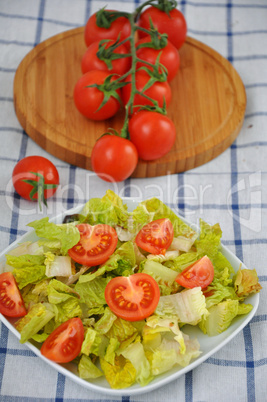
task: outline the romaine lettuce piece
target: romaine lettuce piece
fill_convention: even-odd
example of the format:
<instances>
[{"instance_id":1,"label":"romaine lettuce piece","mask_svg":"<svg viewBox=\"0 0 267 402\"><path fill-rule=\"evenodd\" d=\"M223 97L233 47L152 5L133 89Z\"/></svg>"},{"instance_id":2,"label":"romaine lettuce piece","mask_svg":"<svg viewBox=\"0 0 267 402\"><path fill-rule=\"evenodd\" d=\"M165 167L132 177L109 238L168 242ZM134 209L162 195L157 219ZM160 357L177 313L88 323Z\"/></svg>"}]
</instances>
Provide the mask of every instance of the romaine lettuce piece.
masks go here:
<instances>
[{"instance_id":1,"label":"romaine lettuce piece","mask_svg":"<svg viewBox=\"0 0 267 402\"><path fill-rule=\"evenodd\" d=\"M96 331L98 331L99 334L105 334L109 331L117 317L110 309L109 307L106 307L104 313L100 319L95 323L94 327Z\"/></svg>"},{"instance_id":2,"label":"romaine lettuce piece","mask_svg":"<svg viewBox=\"0 0 267 402\"><path fill-rule=\"evenodd\" d=\"M75 285L74 289L80 296L80 301L85 304L89 308L88 315L98 314L99 311L104 312L103 306L106 305L106 302L104 294L105 288L110 279L110 278L98 277L93 280L85 282L84 283L79 280Z\"/></svg>"},{"instance_id":3,"label":"romaine lettuce piece","mask_svg":"<svg viewBox=\"0 0 267 402\"><path fill-rule=\"evenodd\" d=\"M258 277L257 273L255 269L252 270L248 269L241 269L241 267L240 267L234 278L234 288L236 293L239 298L243 300L251 294L259 292L262 288L258 281Z\"/></svg>"},{"instance_id":4,"label":"romaine lettuce piece","mask_svg":"<svg viewBox=\"0 0 267 402\"><path fill-rule=\"evenodd\" d=\"M203 317L199 325L200 329L206 334L210 336L214 336L219 334L226 330L230 325L233 319L238 315L239 307L239 300L227 300L213 306L209 310L209 316Z\"/></svg>"},{"instance_id":5,"label":"romaine lettuce piece","mask_svg":"<svg viewBox=\"0 0 267 402\"><path fill-rule=\"evenodd\" d=\"M167 296L161 296L157 307L155 311L156 315L168 317L169 316L173 316L177 317L178 321L184 324L196 325L201 319L209 314L206 306L205 297L202 292L200 287L196 287L192 289L183 290L182 292L174 294Z\"/></svg>"},{"instance_id":6,"label":"romaine lettuce piece","mask_svg":"<svg viewBox=\"0 0 267 402\"><path fill-rule=\"evenodd\" d=\"M53 311L55 315L55 322L59 324L60 324L70 319L70 318L79 317L81 318L83 314L81 306L79 301L76 297L68 296L70 297L66 300L60 303L50 305L53 307Z\"/></svg>"},{"instance_id":7,"label":"romaine lettuce piece","mask_svg":"<svg viewBox=\"0 0 267 402\"><path fill-rule=\"evenodd\" d=\"M103 372L96 366L88 356L84 355L83 354L78 364L78 369L79 377L86 380L98 378L98 377L103 376Z\"/></svg>"},{"instance_id":8,"label":"romaine lettuce piece","mask_svg":"<svg viewBox=\"0 0 267 402\"><path fill-rule=\"evenodd\" d=\"M43 265L34 265L36 266L32 266L21 268L14 268L12 272L16 280L19 289L23 288L29 284L35 284L41 281L45 278L46 278L45 273L45 266Z\"/></svg>"},{"instance_id":9,"label":"romaine lettuce piece","mask_svg":"<svg viewBox=\"0 0 267 402\"><path fill-rule=\"evenodd\" d=\"M117 318L110 329L106 334L109 338L116 338L120 343L120 349L122 350L135 340L138 335L138 330L133 326L131 322L124 320L120 318Z\"/></svg>"},{"instance_id":10,"label":"romaine lettuce piece","mask_svg":"<svg viewBox=\"0 0 267 402\"><path fill-rule=\"evenodd\" d=\"M46 276L50 278L51 277L59 276L63 277L67 277L71 276L72 272L71 259L69 256L59 256L54 254L50 252L46 252L48 253L45 253L45 258L46 256L44 263L46 267Z\"/></svg>"},{"instance_id":11,"label":"romaine lettuce piece","mask_svg":"<svg viewBox=\"0 0 267 402\"><path fill-rule=\"evenodd\" d=\"M135 383L136 379L136 371L132 363L121 355L120 356L116 356L114 365L107 362L104 358L100 358L100 364L106 378L110 385L112 389L123 389L128 387Z\"/></svg>"},{"instance_id":12,"label":"romaine lettuce piece","mask_svg":"<svg viewBox=\"0 0 267 402\"><path fill-rule=\"evenodd\" d=\"M60 281L55 279L53 279L49 281L46 291L48 297L48 301L53 304L58 304L64 302L71 297L75 297L78 298L80 297L78 293L72 288Z\"/></svg>"},{"instance_id":13,"label":"romaine lettuce piece","mask_svg":"<svg viewBox=\"0 0 267 402\"><path fill-rule=\"evenodd\" d=\"M21 333L20 343L23 343L32 338L32 336L38 333L54 316L54 314L48 306L42 303L39 303L32 306L27 315L18 320L15 325L16 329Z\"/></svg>"},{"instance_id":14,"label":"romaine lettuce piece","mask_svg":"<svg viewBox=\"0 0 267 402\"><path fill-rule=\"evenodd\" d=\"M158 284L162 295L169 295L176 292L180 288L177 282L174 281L177 276L177 272L171 269L166 267L160 263L153 260L147 260L141 264L142 268L142 272L148 274L154 278Z\"/></svg>"},{"instance_id":15,"label":"romaine lettuce piece","mask_svg":"<svg viewBox=\"0 0 267 402\"><path fill-rule=\"evenodd\" d=\"M91 354L98 356L104 357L109 341L108 338L103 335L100 335L97 331L92 328L87 328L85 332L85 335L81 350L81 354L82 353L88 356Z\"/></svg>"},{"instance_id":16,"label":"romaine lettuce piece","mask_svg":"<svg viewBox=\"0 0 267 402\"><path fill-rule=\"evenodd\" d=\"M106 352L104 358L107 362L113 365L115 364L116 351L117 351L120 346L120 342L115 338L110 338L109 341L108 348L107 346Z\"/></svg>"},{"instance_id":17,"label":"romaine lettuce piece","mask_svg":"<svg viewBox=\"0 0 267 402\"><path fill-rule=\"evenodd\" d=\"M61 254L66 255L68 251L72 247L77 244L80 238L80 233L77 227L71 223L67 224L56 224L52 222L49 222L49 218L47 217L34 221L27 225L34 228L38 237L43 238L49 241L59 242ZM46 244L43 241L42 244Z\"/></svg>"},{"instance_id":18,"label":"romaine lettuce piece","mask_svg":"<svg viewBox=\"0 0 267 402\"><path fill-rule=\"evenodd\" d=\"M134 367L136 371L136 381L140 383L141 386L144 386L148 384L153 378L152 374L151 373L151 368L149 362L146 357L143 346L141 342L134 342L121 352L121 353L125 358L131 362Z\"/></svg>"}]
</instances>

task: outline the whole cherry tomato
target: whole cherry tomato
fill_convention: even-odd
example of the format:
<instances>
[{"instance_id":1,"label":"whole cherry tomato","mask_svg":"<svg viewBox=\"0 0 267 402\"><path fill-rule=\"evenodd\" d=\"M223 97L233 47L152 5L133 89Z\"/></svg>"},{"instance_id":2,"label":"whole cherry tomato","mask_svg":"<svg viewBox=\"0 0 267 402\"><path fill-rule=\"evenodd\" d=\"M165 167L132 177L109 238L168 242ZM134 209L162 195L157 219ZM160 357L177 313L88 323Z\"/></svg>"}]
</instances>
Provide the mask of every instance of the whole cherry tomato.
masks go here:
<instances>
[{"instance_id":1,"label":"whole cherry tomato","mask_svg":"<svg viewBox=\"0 0 267 402\"><path fill-rule=\"evenodd\" d=\"M129 122L129 132L131 141L135 144L140 158L144 160L153 160L161 157L170 151L175 142L176 136L176 131L174 123L166 116L156 112L142 110L136 113L132 116Z\"/></svg>"},{"instance_id":2,"label":"whole cherry tomato","mask_svg":"<svg viewBox=\"0 0 267 402\"><path fill-rule=\"evenodd\" d=\"M103 84L106 79L109 75L108 72L96 70L92 70L84 74L78 81L75 86L74 91L74 101L77 108L81 114L90 119L95 120L104 120L110 118L116 114L120 107L120 103L115 97L111 95L105 104L99 110L99 108L103 101L104 97L104 93L95 86L89 87L88 86L97 84L99 85ZM119 89L117 89L116 92L119 98L121 94ZM111 81L116 79L112 77Z\"/></svg>"},{"instance_id":3,"label":"whole cherry tomato","mask_svg":"<svg viewBox=\"0 0 267 402\"><path fill-rule=\"evenodd\" d=\"M175 46L171 42L167 40L167 44L164 48L160 49L156 49L149 47L142 47L137 50L136 54L138 58L150 63L154 65L159 55L160 55L160 60L159 58L159 62L165 66L168 72L167 80L169 82L174 78L177 73L179 69L180 63L180 58L179 53ZM142 44L151 42L151 36L146 37L141 39L136 43L136 47ZM144 66L151 69L146 63L137 62L137 68Z\"/></svg>"},{"instance_id":4,"label":"whole cherry tomato","mask_svg":"<svg viewBox=\"0 0 267 402\"><path fill-rule=\"evenodd\" d=\"M163 107L165 99L166 107L170 104L171 98L171 89L167 81L162 82L156 81L149 88L144 91L144 94L148 97L158 102L159 107ZM141 92L150 79L149 75L146 71L142 70L138 70L135 75L136 83L136 87L139 92ZM138 105L148 105L152 106L153 102L140 94L135 94L133 102L134 107L133 112L139 111ZM132 77L130 74L124 81L130 83L122 88L122 98L125 105L126 105L130 98L132 89L131 80L132 82Z\"/></svg>"},{"instance_id":5,"label":"whole cherry tomato","mask_svg":"<svg viewBox=\"0 0 267 402\"><path fill-rule=\"evenodd\" d=\"M59 174L54 164L46 158L37 155L35 156L29 156L22 159L16 164L12 174L12 179L15 190L19 195L25 199L33 201L43 201L46 205L46 199L50 198L55 192L59 184Z\"/></svg>"},{"instance_id":6,"label":"whole cherry tomato","mask_svg":"<svg viewBox=\"0 0 267 402\"><path fill-rule=\"evenodd\" d=\"M87 47L92 43L99 40L107 39L111 39L116 40L119 36L120 42L130 36L131 32L131 27L130 23L128 19L124 17L120 17L116 19L110 23L108 28L100 27L97 22L100 20L99 24L101 25L101 12L105 21L108 17L108 13L114 10L107 10L101 9L96 13L91 16L88 20L85 27L84 36L85 42Z\"/></svg>"},{"instance_id":7,"label":"whole cherry tomato","mask_svg":"<svg viewBox=\"0 0 267 402\"><path fill-rule=\"evenodd\" d=\"M132 174L136 167L138 160L138 154L135 145L127 139L114 135L106 134L99 138L94 146L91 156L91 161L93 169L97 174L100 177L104 180L110 182L114 181L118 182L127 179Z\"/></svg>"},{"instance_id":8,"label":"whole cherry tomato","mask_svg":"<svg viewBox=\"0 0 267 402\"><path fill-rule=\"evenodd\" d=\"M91 43L87 49L82 58L81 65L82 73L84 74L89 71L94 70L108 71L110 75L114 73L119 75L123 75L125 73L130 69L131 65L131 57L126 57L111 59L106 63L105 60L100 59L97 55L97 53L99 50L100 41ZM126 46L122 44L114 49L113 53L117 55L125 55L129 52ZM113 39L103 44L104 48L104 51L108 50L115 42Z\"/></svg>"},{"instance_id":9,"label":"whole cherry tomato","mask_svg":"<svg viewBox=\"0 0 267 402\"><path fill-rule=\"evenodd\" d=\"M168 33L168 40L178 49L180 49L186 39L187 27L186 21L183 15L179 10L175 8L167 13L158 9L158 8L151 6L142 12L139 20L138 25L143 28L148 29L150 28L150 20L160 33ZM147 34L141 31L138 32L139 39L147 35Z\"/></svg>"}]
</instances>

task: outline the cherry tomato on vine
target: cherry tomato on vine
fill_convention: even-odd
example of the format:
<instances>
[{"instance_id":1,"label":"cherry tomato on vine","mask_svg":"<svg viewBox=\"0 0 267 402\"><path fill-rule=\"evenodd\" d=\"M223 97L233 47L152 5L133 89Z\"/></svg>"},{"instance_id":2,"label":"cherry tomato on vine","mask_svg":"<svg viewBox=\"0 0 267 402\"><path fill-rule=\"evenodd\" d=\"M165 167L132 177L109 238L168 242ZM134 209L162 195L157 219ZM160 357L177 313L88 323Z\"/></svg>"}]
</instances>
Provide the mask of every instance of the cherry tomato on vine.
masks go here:
<instances>
[{"instance_id":1,"label":"cherry tomato on vine","mask_svg":"<svg viewBox=\"0 0 267 402\"><path fill-rule=\"evenodd\" d=\"M131 27L130 23L128 19L124 17L120 17L111 22L109 28L105 28L98 26L97 21L97 15L100 11L104 14L109 11L114 11L112 10L104 10L102 9L96 13L91 16L88 20L85 27L84 36L85 42L87 47L92 43L98 40L111 39L115 40L119 37L121 41L125 39L130 36L131 32Z\"/></svg>"},{"instance_id":2,"label":"cherry tomato on vine","mask_svg":"<svg viewBox=\"0 0 267 402\"><path fill-rule=\"evenodd\" d=\"M212 263L210 259L206 256L205 256L200 259L191 265L185 268L182 272L178 274L177 278L175 279L177 283L186 288L190 288L199 287L199 286L204 289L213 281L214 275L214 268Z\"/></svg>"},{"instance_id":3,"label":"cherry tomato on vine","mask_svg":"<svg viewBox=\"0 0 267 402\"><path fill-rule=\"evenodd\" d=\"M166 108L170 104L171 98L171 89L167 81L162 82L156 81L149 88L144 91L144 94L150 98L158 102L159 107L163 107L165 98ZM145 71L141 70L137 70L135 75L136 83L136 88L140 93L148 82L150 78L149 74ZM148 105L152 106L154 102L139 94L134 95L133 103L134 107L133 112L137 112L139 110L138 105ZM131 82L132 78L130 74L124 81L130 83L122 88L122 98L125 106L130 99L132 88Z\"/></svg>"},{"instance_id":4,"label":"cherry tomato on vine","mask_svg":"<svg viewBox=\"0 0 267 402\"><path fill-rule=\"evenodd\" d=\"M119 276L110 280L105 289L105 298L108 305L115 315L128 321L138 321L148 317L153 313L157 306L160 296L160 290L158 284L150 275L143 273L137 273L126 277Z\"/></svg>"},{"instance_id":5,"label":"cherry tomato on vine","mask_svg":"<svg viewBox=\"0 0 267 402\"><path fill-rule=\"evenodd\" d=\"M113 59L115 60L110 60L111 67L109 68L105 61L101 59L97 56L97 52L99 51L99 47L100 41L91 43L87 49L82 58L81 65L82 73L84 74L89 71L94 70L108 71L110 75L114 73L119 75L123 75L130 69L131 65L131 57L124 57ZM129 52L126 46L122 44L115 49L114 48L114 53L118 55L125 55ZM110 41L104 44L104 48L107 49L111 47L115 42L114 40L110 40Z\"/></svg>"},{"instance_id":6,"label":"cherry tomato on vine","mask_svg":"<svg viewBox=\"0 0 267 402\"><path fill-rule=\"evenodd\" d=\"M20 317L25 316L27 312L21 295L12 272L5 272L0 275L0 313L6 316L11 317Z\"/></svg>"},{"instance_id":7,"label":"cherry tomato on vine","mask_svg":"<svg viewBox=\"0 0 267 402\"><path fill-rule=\"evenodd\" d=\"M97 140L92 151L91 157L91 161L93 169L98 176L105 181L112 182L114 181L119 182L124 180L131 176L136 167L138 160L138 154L135 145L127 139L114 135L106 134Z\"/></svg>"},{"instance_id":8,"label":"cherry tomato on vine","mask_svg":"<svg viewBox=\"0 0 267 402\"><path fill-rule=\"evenodd\" d=\"M168 117L157 112L143 110L136 113L130 118L128 128L131 140L136 147L140 158L144 160L154 160L163 156L170 151L175 142L176 136L176 131L174 123Z\"/></svg>"},{"instance_id":9,"label":"cherry tomato on vine","mask_svg":"<svg viewBox=\"0 0 267 402\"><path fill-rule=\"evenodd\" d=\"M173 9L169 12L169 16L166 12L162 11L155 7L151 6L142 12L139 20L138 25L143 28L148 29L150 28L150 20L152 20L154 27L161 33L168 33L168 40L178 49L180 49L186 39L187 27L186 21L182 13L177 9ZM147 34L139 30L138 32L139 39L143 37Z\"/></svg>"},{"instance_id":10,"label":"cherry tomato on vine","mask_svg":"<svg viewBox=\"0 0 267 402\"><path fill-rule=\"evenodd\" d=\"M57 170L53 163L46 158L37 155L35 156L29 156L22 159L16 164L12 174L12 180L14 188L19 195L25 199L33 201L43 201L46 205L46 199L50 198L56 191L59 183L59 175Z\"/></svg>"},{"instance_id":11,"label":"cherry tomato on vine","mask_svg":"<svg viewBox=\"0 0 267 402\"><path fill-rule=\"evenodd\" d=\"M170 220L166 218L162 219L158 219L147 224L140 230L135 239L137 246L148 252L152 254L161 254L165 255L166 251L171 244L174 236L173 226Z\"/></svg>"},{"instance_id":12,"label":"cherry tomato on vine","mask_svg":"<svg viewBox=\"0 0 267 402\"><path fill-rule=\"evenodd\" d=\"M120 103L115 97L111 95L105 104L98 110L104 99L104 93L96 87L86 87L94 84L101 85L103 84L105 80L110 74L104 71L93 70L84 74L77 82L74 89L74 100L76 107L81 114L90 119L95 120L104 120L110 118L116 114L120 107ZM119 89L117 89L116 92L119 97L121 93ZM112 77L111 80L112 81L116 78Z\"/></svg>"},{"instance_id":13,"label":"cherry tomato on vine","mask_svg":"<svg viewBox=\"0 0 267 402\"><path fill-rule=\"evenodd\" d=\"M154 65L160 53L160 60L159 58L160 63L164 65L168 72L167 80L169 82L174 78L177 73L179 69L180 63L180 58L179 53L175 46L169 41L167 41L167 45L161 49L156 49L149 47L142 47L137 50L136 54L138 58L150 63ZM136 47L141 44L147 43L151 42L151 36L146 37L141 39L136 43ZM137 68L144 66L150 68L147 64L139 62L137 64Z\"/></svg>"},{"instance_id":14,"label":"cherry tomato on vine","mask_svg":"<svg viewBox=\"0 0 267 402\"><path fill-rule=\"evenodd\" d=\"M77 227L80 233L80 239L78 243L68 251L68 253L72 259L80 264L88 266L95 266L104 263L115 250L117 245L118 239L116 231L113 227L105 224L100 224L93 226L86 224L79 224L75 227Z\"/></svg>"},{"instance_id":15,"label":"cherry tomato on vine","mask_svg":"<svg viewBox=\"0 0 267 402\"><path fill-rule=\"evenodd\" d=\"M82 322L80 318L76 317L68 320L63 323L52 332L48 337L43 344L41 348L41 354L47 358L55 362L60 363L66 363L71 361L76 358L79 354L81 350L82 345L84 338L84 330Z\"/></svg>"}]
</instances>

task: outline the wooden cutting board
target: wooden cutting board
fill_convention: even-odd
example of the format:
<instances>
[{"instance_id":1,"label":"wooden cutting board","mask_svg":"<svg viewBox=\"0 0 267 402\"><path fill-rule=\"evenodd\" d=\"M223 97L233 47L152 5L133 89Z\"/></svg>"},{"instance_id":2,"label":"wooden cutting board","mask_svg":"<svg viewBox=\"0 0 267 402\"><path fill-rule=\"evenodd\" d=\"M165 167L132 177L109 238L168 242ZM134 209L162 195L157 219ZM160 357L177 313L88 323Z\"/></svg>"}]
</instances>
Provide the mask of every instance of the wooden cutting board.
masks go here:
<instances>
[{"instance_id":1,"label":"wooden cutting board","mask_svg":"<svg viewBox=\"0 0 267 402\"><path fill-rule=\"evenodd\" d=\"M174 121L177 131L176 143L170 152L158 160L147 162L140 160L132 177L151 177L186 171L212 160L230 146L237 136L242 126L246 107L246 93L239 75L230 63L211 48L189 36L180 51L181 63L179 72L171 83L172 99L167 115ZM82 74L80 66L81 59L86 49L83 38L83 26L54 36L41 43L28 53L18 67L14 82L14 104L18 120L28 135L45 150L64 161L82 168L92 170L90 156L96 140L110 127L119 130L122 125L124 113L122 109L114 118L105 121L97 122L86 119L76 110L73 100L73 88Z\"/></svg>"}]
</instances>

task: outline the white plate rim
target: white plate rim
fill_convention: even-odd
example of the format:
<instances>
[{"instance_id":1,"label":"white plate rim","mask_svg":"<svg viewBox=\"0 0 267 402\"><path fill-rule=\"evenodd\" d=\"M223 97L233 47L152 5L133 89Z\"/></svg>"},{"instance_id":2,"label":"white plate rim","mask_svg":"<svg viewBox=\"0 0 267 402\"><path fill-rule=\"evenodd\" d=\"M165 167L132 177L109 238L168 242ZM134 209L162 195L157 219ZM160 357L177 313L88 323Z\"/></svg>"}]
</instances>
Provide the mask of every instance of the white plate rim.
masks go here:
<instances>
[{"instance_id":1,"label":"white plate rim","mask_svg":"<svg viewBox=\"0 0 267 402\"><path fill-rule=\"evenodd\" d=\"M253 309L246 315L239 319L240 322L235 329L230 331L231 325L224 333L225 339L206 353L194 360L187 366L183 368L177 367L177 371L169 375L167 371L163 378L157 377L147 385L142 387L136 384L128 388L120 389L114 389L95 384L91 382L82 379L67 368L46 358L41 354L39 349L29 342L24 343L32 352L56 370L78 384L92 391L107 394L110 396L126 396L142 394L153 391L177 379L183 375L197 367L222 348L229 342L251 321L257 310L259 303L259 292L249 297L247 301L253 305ZM34 232L34 230L30 230L8 246L5 250L0 253L0 263L5 260L5 255L20 243L27 241ZM65 216L81 212L83 205L79 205L49 219L53 222L61 223ZM223 254L229 257L234 268L242 264L242 268L246 268L243 262L238 259L235 254L222 244L222 250ZM11 321L0 313L0 319L5 326L20 340L20 334L11 323ZM140 201L133 197L121 197L124 203L126 203L129 209L134 208ZM186 219L178 215L185 223L198 229ZM207 339L212 339L207 336Z\"/></svg>"}]
</instances>

